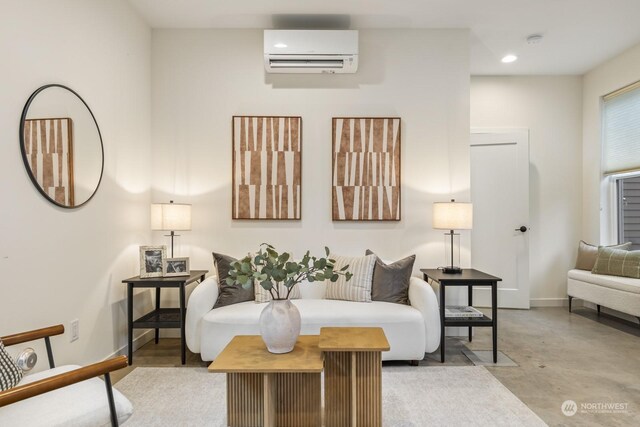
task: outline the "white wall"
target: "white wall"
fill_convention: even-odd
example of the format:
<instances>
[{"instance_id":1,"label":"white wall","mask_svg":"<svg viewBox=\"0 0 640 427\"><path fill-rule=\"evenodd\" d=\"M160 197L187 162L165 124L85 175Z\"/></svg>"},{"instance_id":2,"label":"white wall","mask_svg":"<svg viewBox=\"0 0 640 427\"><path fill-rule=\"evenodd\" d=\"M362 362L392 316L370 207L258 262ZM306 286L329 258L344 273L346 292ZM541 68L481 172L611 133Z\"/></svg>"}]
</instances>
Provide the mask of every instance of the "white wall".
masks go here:
<instances>
[{"instance_id":1,"label":"white wall","mask_svg":"<svg viewBox=\"0 0 640 427\"><path fill-rule=\"evenodd\" d=\"M590 242L604 244L616 243L617 237L610 234L610 211L602 180L601 157L602 153L601 136L602 129L601 122L601 108L602 96L640 80L640 44L604 63L585 74L583 82L583 216L582 238Z\"/></svg>"},{"instance_id":2,"label":"white wall","mask_svg":"<svg viewBox=\"0 0 640 427\"><path fill-rule=\"evenodd\" d=\"M181 233L183 245L176 248L176 255L191 256L192 268L211 268L211 250L239 256L256 249L261 242L269 242L282 250L290 250L299 256L307 249L320 254L325 244L338 253L359 255L369 248L390 259L417 253L416 269L445 264L442 232L431 228L432 202L446 200L452 195L461 201L469 199L469 57L468 34L467 30L360 30L360 69L354 75L265 75L263 65L262 30L153 30L152 73L153 200L193 203L193 231ZM302 221L231 221L231 116L242 115L301 115L303 123ZM335 116L398 116L402 118L402 221L381 223L340 223L331 221L331 118ZM463 236L464 262L468 266L468 237ZM155 236L156 242L167 242L159 231Z\"/></svg>"},{"instance_id":3,"label":"white wall","mask_svg":"<svg viewBox=\"0 0 640 427\"><path fill-rule=\"evenodd\" d=\"M61 323L68 329L65 336L52 339L57 363L86 363L100 360L126 344L126 292L121 280L136 274L138 270L138 244L149 243L150 111L150 30L125 0L60 1L52 2L22 0L2 3L0 18L0 51L3 88L0 106L0 190L1 209L0 268L0 336ZM61 83L77 91L92 109L102 131L105 154L105 168L101 188L87 206L74 210L61 209L46 201L31 184L21 158L18 133L20 115L25 102L34 90L46 83ZM69 344L70 320L80 319L80 340ZM150 297L146 291L136 307L150 306ZM39 367L46 366L46 355L41 349Z\"/></svg>"},{"instance_id":4,"label":"white wall","mask_svg":"<svg viewBox=\"0 0 640 427\"><path fill-rule=\"evenodd\" d=\"M582 80L580 76L542 77L471 77L471 126L481 128L526 128L530 130L530 227L529 233L530 253L530 293L533 306L562 304L566 298L566 273L575 263L578 241L581 237L582 207L581 181L582 175L581 139L582 119Z\"/></svg>"}]
</instances>

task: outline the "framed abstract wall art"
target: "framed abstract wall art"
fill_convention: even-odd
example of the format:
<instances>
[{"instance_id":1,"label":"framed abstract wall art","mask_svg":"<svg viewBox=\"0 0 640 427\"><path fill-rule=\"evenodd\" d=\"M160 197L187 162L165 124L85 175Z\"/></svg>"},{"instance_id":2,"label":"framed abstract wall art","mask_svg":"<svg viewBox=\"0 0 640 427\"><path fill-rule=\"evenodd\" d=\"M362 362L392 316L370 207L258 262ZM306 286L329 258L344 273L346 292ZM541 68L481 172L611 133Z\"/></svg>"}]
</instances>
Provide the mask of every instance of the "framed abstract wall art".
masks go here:
<instances>
[{"instance_id":1,"label":"framed abstract wall art","mask_svg":"<svg viewBox=\"0 0 640 427\"><path fill-rule=\"evenodd\" d=\"M333 118L332 129L332 216L334 221L399 221L401 217L401 119L396 117L386 118L365 118L340 117Z\"/></svg>"},{"instance_id":2,"label":"framed abstract wall art","mask_svg":"<svg viewBox=\"0 0 640 427\"><path fill-rule=\"evenodd\" d=\"M232 219L277 220L301 220L301 117L277 116L234 116L232 120L233 150L232 167Z\"/></svg>"}]
</instances>

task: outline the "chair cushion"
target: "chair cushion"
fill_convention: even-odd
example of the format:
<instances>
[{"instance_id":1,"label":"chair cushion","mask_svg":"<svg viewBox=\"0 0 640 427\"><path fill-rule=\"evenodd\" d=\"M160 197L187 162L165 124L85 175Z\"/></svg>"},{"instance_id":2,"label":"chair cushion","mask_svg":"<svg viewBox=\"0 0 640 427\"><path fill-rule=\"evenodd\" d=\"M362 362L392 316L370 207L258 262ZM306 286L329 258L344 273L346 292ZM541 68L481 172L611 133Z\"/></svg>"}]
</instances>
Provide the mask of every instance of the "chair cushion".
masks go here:
<instances>
[{"instance_id":1,"label":"chair cushion","mask_svg":"<svg viewBox=\"0 0 640 427\"><path fill-rule=\"evenodd\" d=\"M13 426L110 426L110 415L105 384L100 378L93 378L88 380L17 402L13 404L0 408L0 425ZM129 400L114 388L113 393L119 423L123 423L133 414L133 407ZM26 384L76 369L81 367L76 365L67 365L25 376L18 385Z\"/></svg>"},{"instance_id":2,"label":"chair cushion","mask_svg":"<svg viewBox=\"0 0 640 427\"><path fill-rule=\"evenodd\" d=\"M371 289L373 277L373 271L377 257L374 255L367 255L363 257L348 257L333 255L329 256L335 260L334 271L340 271L343 267L348 266L348 272L352 273L351 280L347 281L345 275L340 275L337 281L333 282L329 280L324 280L327 286L325 298L329 299L364 302L371 302Z\"/></svg>"},{"instance_id":3,"label":"chair cushion","mask_svg":"<svg viewBox=\"0 0 640 427\"><path fill-rule=\"evenodd\" d=\"M629 278L617 276L594 274L588 271L575 269L568 272L568 277L572 279L609 288L633 293L640 294L640 279Z\"/></svg>"},{"instance_id":4,"label":"chair cushion","mask_svg":"<svg viewBox=\"0 0 640 427\"><path fill-rule=\"evenodd\" d=\"M22 370L17 365L11 356L7 352L1 338L0 341L0 392L16 386L22 378L23 374Z\"/></svg>"}]
</instances>

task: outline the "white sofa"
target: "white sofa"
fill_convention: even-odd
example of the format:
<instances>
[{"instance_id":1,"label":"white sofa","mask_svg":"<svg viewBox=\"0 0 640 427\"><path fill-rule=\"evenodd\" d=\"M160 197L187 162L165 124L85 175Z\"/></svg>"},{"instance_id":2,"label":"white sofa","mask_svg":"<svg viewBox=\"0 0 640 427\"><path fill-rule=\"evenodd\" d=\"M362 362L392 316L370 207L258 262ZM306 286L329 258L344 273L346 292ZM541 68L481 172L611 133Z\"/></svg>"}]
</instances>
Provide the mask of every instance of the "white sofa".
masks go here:
<instances>
[{"instance_id":1,"label":"white sofa","mask_svg":"<svg viewBox=\"0 0 640 427\"><path fill-rule=\"evenodd\" d=\"M437 298L431 286L417 277L411 277L409 292L410 305L405 305L375 301L371 303L324 299L325 283L300 283L302 298L293 301L300 311L302 323L301 334L318 334L322 326L378 326L383 328L390 345L390 351L383 353L383 360L406 360L413 361L422 360L427 352L433 352L438 348L440 339L440 322ZM191 294L187 307L186 322L186 340L188 348L195 353L200 353L203 361L213 361L235 335L259 335L259 316L265 305L250 301L218 308L214 310L212 308L218 296L218 284L216 276L211 276L198 285Z\"/></svg>"},{"instance_id":2,"label":"white sofa","mask_svg":"<svg viewBox=\"0 0 640 427\"><path fill-rule=\"evenodd\" d=\"M578 298L598 305L598 309L602 306L635 316L640 320L640 279L607 275L602 275L594 274L589 271L574 269L568 272L567 292L569 299L569 309L571 312L571 303L573 298Z\"/></svg>"}]
</instances>

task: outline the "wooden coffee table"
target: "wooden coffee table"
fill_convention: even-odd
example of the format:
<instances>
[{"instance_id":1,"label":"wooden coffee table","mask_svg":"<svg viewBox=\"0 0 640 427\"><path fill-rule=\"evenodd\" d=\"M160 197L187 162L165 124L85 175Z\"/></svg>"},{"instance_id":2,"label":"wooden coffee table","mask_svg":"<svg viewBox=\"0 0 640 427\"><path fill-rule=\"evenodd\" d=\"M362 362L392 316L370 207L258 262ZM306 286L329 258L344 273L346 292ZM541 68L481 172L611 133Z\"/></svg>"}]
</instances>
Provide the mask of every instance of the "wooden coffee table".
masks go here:
<instances>
[{"instance_id":1,"label":"wooden coffee table","mask_svg":"<svg viewBox=\"0 0 640 427\"><path fill-rule=\"evenodd\" d=\"M293 351L286 354L273 354L268 352L261 336L236 336L209 366L209 372L227 373L227 424L232 427L259 426L303 426L316 427L321 425L321 375L324 363L322 351L318 347L319 335L302 335L298 339Z\"/></svg>"},{"instance_id":2,"label":"wooden coffee table","mask_svg":"<svg viewBox=\"0 0 640 427\"><path fill-rule=\"evenodd\" d=\"M390 347L382 328L374 327L321 327L319 346L325 353L325 391L325 422L327 426L338 427L354 427L359 426L374 427L382 425L382 406L381 351L388 351Z\"/></svg>"}]
</instances>

